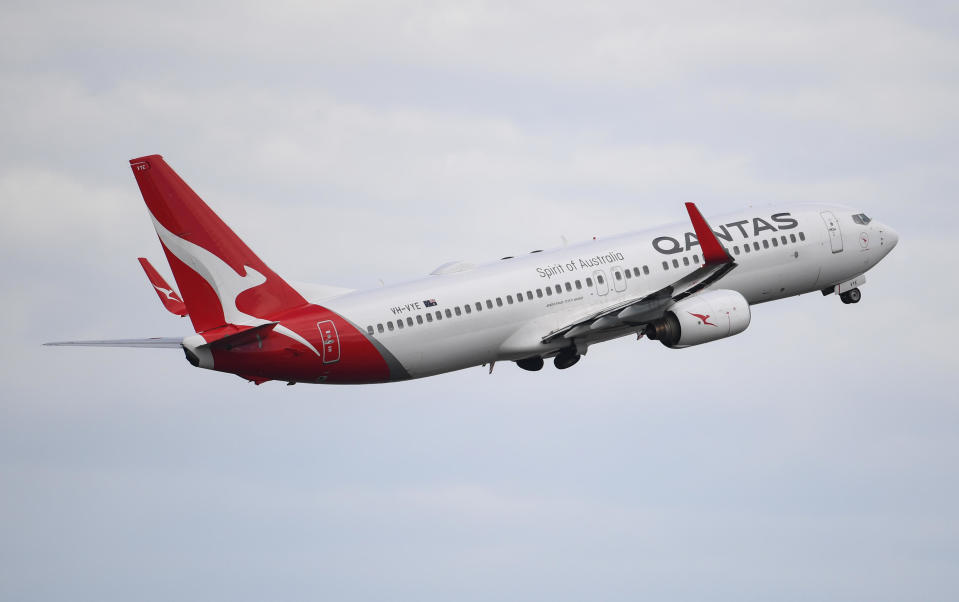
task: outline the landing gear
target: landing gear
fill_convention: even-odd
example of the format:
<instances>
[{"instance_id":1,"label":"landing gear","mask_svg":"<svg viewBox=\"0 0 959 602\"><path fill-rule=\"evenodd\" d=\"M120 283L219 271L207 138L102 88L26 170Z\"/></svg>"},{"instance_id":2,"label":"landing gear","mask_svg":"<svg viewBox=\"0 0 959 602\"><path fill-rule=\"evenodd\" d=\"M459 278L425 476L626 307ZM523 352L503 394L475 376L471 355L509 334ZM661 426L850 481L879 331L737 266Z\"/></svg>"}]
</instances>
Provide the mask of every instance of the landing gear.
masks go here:
<instances>
[{"instance_id":1,"label":"landing gear","mask_svg":"<svg viewBox=\"0 0 959 602\"><path fill-rule=\"evenodd\" d=\"M528 371L538 371L542 369L544 365L544 361L542 357L532 357L516 361L515 363L521 368Z\"/></svg>"},{"instance_id":2,"label":"landing gear","mask_svg":"<svg viewBox=\"0 0 959 602\"><path fill-rule=\"evenodd\" d=\"M851 304L858 303L861 299L861 292L858 288L854 288L844 293L840 294L841 301L845 304Z\"/></svg>"},{"instance_id":3,"label":"landing gear","mask_svg":"<svg viewBox=\"0 0 959 602\"><path fill-rule=\"evenodd\" d=\"M554 366L558 369L566 369L574 365L579 361L581 356L572 351L566 350L558 354L554 359Z\"/></svg>"}]
</instances>

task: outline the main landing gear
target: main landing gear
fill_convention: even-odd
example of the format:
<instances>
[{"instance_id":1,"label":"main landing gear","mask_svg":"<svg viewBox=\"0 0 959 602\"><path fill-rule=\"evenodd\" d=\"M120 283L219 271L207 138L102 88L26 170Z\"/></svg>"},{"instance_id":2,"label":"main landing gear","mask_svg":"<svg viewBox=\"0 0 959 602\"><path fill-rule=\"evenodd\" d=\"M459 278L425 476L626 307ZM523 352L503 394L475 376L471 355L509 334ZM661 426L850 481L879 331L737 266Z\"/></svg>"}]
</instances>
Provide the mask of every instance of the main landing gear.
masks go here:
<instances>
[{"instance_id":1,"label":"main landing gear","mask_svg":"<svg viewBox=\"0 0 959 602\"><path fill-rule=\"evenodd\" d=\"M846 292L840 294L841 301L845 304L853 304L858 303L861 299L861 291L857 288L853 288Z\"/></svg>"},{"instance_id":2,"label":"main landing gear","mask_svg":"<svg viewBox=\"0 0 959 602\"><path fill-rule=\"evenodd\" d=\"M561 370L566 369L576 364L580 360L581 356L572 351L566 350L559 353L554 359L554 365L556 368Z\"/></svg>"},{"instance_id":3,"label":"main landing gear","mask_svg":"<svg viewBox=\"0 0 959 602\"><path fill-rule=\"evenodd\" d=\"M516 361L515 363L521 368L528 371L538 371L542 369L544 365L544 361L542 357L537 356Z\"/></svg>"},{"instance_id":4,"label":"main landing gear","mask_svg":"<svg viewBox=\"0 0 959 602\"><path fill-rule=\"evenodd\" d=\"M572 350L565 350L556 355L553 361L555 368L563 370L575 365L580 360L581 356ZM531 371L540 371L544 366L544 362L543 358L537 356L515 361L518 367L524 370Z\"/></svg>"}]
</instances>

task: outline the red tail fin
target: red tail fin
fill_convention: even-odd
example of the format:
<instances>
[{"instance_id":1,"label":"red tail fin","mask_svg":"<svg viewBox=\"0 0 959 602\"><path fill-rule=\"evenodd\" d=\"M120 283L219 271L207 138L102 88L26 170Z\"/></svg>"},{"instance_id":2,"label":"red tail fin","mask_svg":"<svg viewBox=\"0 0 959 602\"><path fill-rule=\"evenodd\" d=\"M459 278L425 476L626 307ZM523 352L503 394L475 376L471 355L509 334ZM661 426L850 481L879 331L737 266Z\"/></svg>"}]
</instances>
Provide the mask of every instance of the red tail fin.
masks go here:
<instances>
[{"instance_id":1,"label":"red tail fin","mask_svg":"<svg viewBox=\"0 0 959 602\"><path fill-rule=\"evenodd\" d=\"M200 332L228 324L257 324L277 313L306 303L305 299L261 261L243 242L166 163L158 154L130 160L131 166L196 331Z\"/></svg>"}]
</instances>

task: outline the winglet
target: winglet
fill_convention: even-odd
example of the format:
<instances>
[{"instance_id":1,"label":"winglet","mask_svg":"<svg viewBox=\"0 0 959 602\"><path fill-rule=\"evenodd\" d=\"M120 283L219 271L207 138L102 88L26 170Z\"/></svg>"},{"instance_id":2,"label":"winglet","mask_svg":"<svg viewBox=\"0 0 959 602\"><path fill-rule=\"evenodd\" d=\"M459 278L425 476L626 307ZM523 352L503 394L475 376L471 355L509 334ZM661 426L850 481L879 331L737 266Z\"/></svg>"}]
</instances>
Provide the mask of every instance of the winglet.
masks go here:
<instances>
[{"instance_id":1,"label":"winglet","mask_svg":"<svg viewBox=\"0 0 959 602\"><path fill-rule=\"evenodd\" d=\"M703 217L694 203L688 202L685 205L691 220L695 233L703 252L703 257L706 264L728 263L733 260L719 242L711 228Z\"/></svg>"},{"instance_id":2,"label":"winglet","mask_svg":"<svg viewBox=\"0 0 959 602\"><path fill-rule=\"evenodd\" d=\"M138 259L152 285L155 289L162 303L167 310L176 315L183 317L188 315L186 306L178 294L160 275L157 271L147 259L142 257Z\"/></svg>"}]
</instances>

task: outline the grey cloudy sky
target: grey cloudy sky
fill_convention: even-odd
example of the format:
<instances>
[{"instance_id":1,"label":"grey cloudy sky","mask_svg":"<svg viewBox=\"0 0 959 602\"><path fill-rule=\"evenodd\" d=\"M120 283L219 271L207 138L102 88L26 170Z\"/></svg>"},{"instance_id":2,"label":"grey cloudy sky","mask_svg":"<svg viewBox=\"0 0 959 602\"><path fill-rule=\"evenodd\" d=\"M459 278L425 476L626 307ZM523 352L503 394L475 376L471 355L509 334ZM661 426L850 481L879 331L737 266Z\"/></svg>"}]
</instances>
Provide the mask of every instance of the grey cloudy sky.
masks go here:
<instances>
[{"instance_id":1,"label":"grey cloudy sky","mask_svg":"<svg viewBox=\"0 0 959 602\"><path fill-rule=\"evenodd\" d=\"M950 2L657 3L454 2L240 2L224 3L4 3L0 20L0 255L3 328L0 446L0 598L14 600L371 600L635 600L955 600L959 592L959 457L954 263L959 181L959 10ZM777 202L826 201L858 206L900 231L899 247L869 275L859 306L813 295L755 308L752 327L733 339L679 352L628 339L594 347L575 369L528 374L508 364L395 385L348 388L263 384L191 368L177 351L42 349L48 339L185 335L189 324L164 313L134 258L144 254L169 273L126 160L160 152L275 270L291 279L361 288L418 277L450 259L483 260L683 219L682 201L696 200L706 214Z\"/></svg>"}]
</instances>

